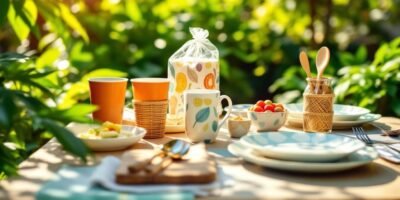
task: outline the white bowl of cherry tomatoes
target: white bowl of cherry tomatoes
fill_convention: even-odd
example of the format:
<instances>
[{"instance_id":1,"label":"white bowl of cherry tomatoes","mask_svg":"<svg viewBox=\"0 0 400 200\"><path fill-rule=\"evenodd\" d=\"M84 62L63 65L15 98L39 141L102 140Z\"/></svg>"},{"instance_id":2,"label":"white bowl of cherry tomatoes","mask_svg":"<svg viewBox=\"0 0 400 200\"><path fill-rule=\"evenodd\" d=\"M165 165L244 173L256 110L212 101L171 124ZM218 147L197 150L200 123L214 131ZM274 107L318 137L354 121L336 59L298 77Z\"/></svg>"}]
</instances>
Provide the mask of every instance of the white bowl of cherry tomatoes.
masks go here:
<instances>
[{"instance_id":1,"label":"white bowl of cherry tomatoes","mask_svg":"<svg viewBox=\"0 0 400 200\"><path fill-rule=\"evenodd\" d=\"M255 126L258 132L259 131L275 131L282 127L285 123L288 115L286 110L282 104L278 103L274 103L270 100L267 100L263 101L261 100L249 108L248 114L248 118L251 119L253 126Z\"/></svg>"}]
</instances>

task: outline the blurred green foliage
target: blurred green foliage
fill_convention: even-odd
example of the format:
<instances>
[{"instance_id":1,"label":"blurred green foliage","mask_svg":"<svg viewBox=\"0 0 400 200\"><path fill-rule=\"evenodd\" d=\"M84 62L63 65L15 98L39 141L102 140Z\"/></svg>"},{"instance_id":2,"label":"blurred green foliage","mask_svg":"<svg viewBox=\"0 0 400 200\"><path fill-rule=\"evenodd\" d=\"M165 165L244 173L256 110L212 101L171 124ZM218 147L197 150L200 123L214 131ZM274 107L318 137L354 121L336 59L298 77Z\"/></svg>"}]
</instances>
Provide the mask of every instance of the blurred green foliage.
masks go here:
<instances>
[{"instance_id":1,"label":"blurred green foliage","mask_svg":"<svg viewBox=\"0 0 400 200\"><path fill-rule=\"evenodd\" d=\"M13 68L3 66L0 71L2 82L1 97L8 92L21 94L42 104L44 110L61 111L72 110L68 113L69 119L47 118L63 123L79 120L85 112L71 113L76 105L84 106L89 97L87 81L90 77L102 76L137 77L167 77L167 60L178 48L191 38L187 28L196 26L208 29L210 33L209 39L220 51L221 92L230 95L235 103L251 103L257 100L270 98L283 103L301 101L301 94L305 87L305 75L299 65L298 56L300 50L306 50L311 59L312 68L315 74L314 61L316 50L324 44L331 49L331 61L325 73L335 79L337 102L365 106L384 115L400 115L397 100L399 96L398 62L395 55L399 51L396 39L391 43L386 43L399 36L400 0L394 0L320 0L297 1L293 0L278 1L274 0L259 1L255 0L124 0L0 0L0 53L11 52L19 53L7 58L16 57L35 56L26 63L16 62L12 64ZM0 132L0 142L44 142L39 140L40 136L12 141L7 134L15 131L1 127ZM28 112L30 106L23 106L16 110L16 114L12 116L0 109L0 114L6 120L24 113L35 113L41 110ZM33 120L24 119L30 129L35 130ZM127 95L127 103L133 98L129 89ZM21 101L16 97L12 97L15 102ZM21 151L31 152L28 148ZM15 77L5 77L9 74Z\"/></svg>"},{"instance_id":2,"label":"blurred green foliage","mask_svg":"<svg viewBox=\"0 0 400 200\"><path fill-rule=\"evenodd\" d=\"M32 61L27 57L21 54L9 53L0 54L0 75L1 79L0 92L0 177L12 175L16 174L18 162L20 162L34 150L41 146L44 138L50 133L63 145L65 150L86 160L89 151L81 140L77 139L70 131L65 128L66 124L73 121L78 122L88 123L92 121L87 115L97 108L91 105L76 104L67 109L58 109L47 105L38 98L37 92L47 96L51 99L55 99L55 96L41 83L46 82L43 78L54 72L52 71L37 71Z\"/></svg>"}]
</instances>

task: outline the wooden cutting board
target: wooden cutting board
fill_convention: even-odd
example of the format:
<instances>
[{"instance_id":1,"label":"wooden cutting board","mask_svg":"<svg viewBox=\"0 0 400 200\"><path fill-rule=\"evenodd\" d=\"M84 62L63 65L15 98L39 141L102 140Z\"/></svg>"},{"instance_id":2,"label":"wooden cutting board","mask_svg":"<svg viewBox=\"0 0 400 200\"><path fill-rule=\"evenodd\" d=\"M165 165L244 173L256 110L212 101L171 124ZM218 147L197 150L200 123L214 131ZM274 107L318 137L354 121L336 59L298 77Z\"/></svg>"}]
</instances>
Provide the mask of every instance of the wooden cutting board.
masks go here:
<instances>
[{"instance_id":1,"label":"wooden cutting board","mask_svg":"<svg viewBox=\"0 0 400 200\"><path fill-rule=\"evenodd\" d=\"M147 149L139 150L133 150L125 152L122 156L120 165L116 172L116 182L120 184L203 184L212 182L216 179L217 169L215 160L210 157L207 152L204 144L195 144L197 145L192 145L187 155L180 161L175 161L162 171L155 175L150 175L143 172L135 173L129 173L128 167L137 163L142 162L152 157L157 151Z\"/></svg>"}]
</instances>

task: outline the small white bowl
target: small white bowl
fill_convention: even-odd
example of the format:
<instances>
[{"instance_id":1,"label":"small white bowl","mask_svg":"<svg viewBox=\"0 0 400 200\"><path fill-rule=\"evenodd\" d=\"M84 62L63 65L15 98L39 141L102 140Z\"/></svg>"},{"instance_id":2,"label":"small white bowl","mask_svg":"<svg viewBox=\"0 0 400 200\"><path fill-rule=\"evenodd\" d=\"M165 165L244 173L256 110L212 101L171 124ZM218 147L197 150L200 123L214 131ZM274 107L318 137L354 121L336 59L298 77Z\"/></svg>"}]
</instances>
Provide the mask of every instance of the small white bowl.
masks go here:
<instances>
[{"instance_id":1,"label":"small white bowl","mask_svg":"<svg viewBox=\"0 0 400 200\"><path fill-rule=\"evenodd\" d=\"M239 138L245 135L249 132L251 125L251 120L247 118L242 118L241 120L229 119L228 122L228 129L229 133L232 138Z\"/></svg>"},{"instance_id":2,"label":"small white bowl","mask_svg":"<svg viewBox=\"0 0 400 200\"><path fill-rule=\"evenodd\" d=\"M275 131L282 127L285 123L288 115L286 110L283 112L260 112L248 111L248 118L251 119L252 123L257 129L257 131Z\"/></svg>"}]
</instances>

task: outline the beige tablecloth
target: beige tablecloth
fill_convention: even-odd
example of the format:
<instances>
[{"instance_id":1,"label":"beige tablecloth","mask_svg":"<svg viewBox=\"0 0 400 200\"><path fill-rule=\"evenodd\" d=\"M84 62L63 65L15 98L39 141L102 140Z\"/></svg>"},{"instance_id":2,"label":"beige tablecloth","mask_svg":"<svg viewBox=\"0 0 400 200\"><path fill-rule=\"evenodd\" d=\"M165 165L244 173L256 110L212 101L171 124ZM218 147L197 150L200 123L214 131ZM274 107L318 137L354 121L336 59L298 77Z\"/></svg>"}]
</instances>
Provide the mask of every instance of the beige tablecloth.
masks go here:
<instances>
[{"instance_id":1,"label":"beige tablecloth","mask_svg":"<svg viewBox=\"0 0 400 200\"><path fill-rule=\"evenodd\" d=\"M400 199L400 166L378 159L369 165L348 171L338 173L321 175L315 175L296 173L291 173L264 168L247 163L227 153L226 147L232 140L228 135L225 129L219 135L216 143L207 145L210 154L216 157L219 166L233 182L229 187L223 188L217 192L217 196L208 197L204 199L327 199ZM20 165L20 176L11 178L0 182L0 199L33 199L35 194L40 188L42 184L54 176L56 171L64 164L81 165L77 159L63 151L59 143L53 139L41 148ZM379 128L368 125L364 127L369 134L379 134L382 129L400 129L400 119L385 117L375 123ZM132 146L131 149L144 148L154 148L155 145L162 144L173 138L185 138L185 134L168 134L163 139L144 140ZM95 160L88 164L96 164L104 157L108 155L121 156L122 151L102 153L95 153ZM339 131L343 134L350 133L349 131Z\"/></svg>"}]
</instances>

